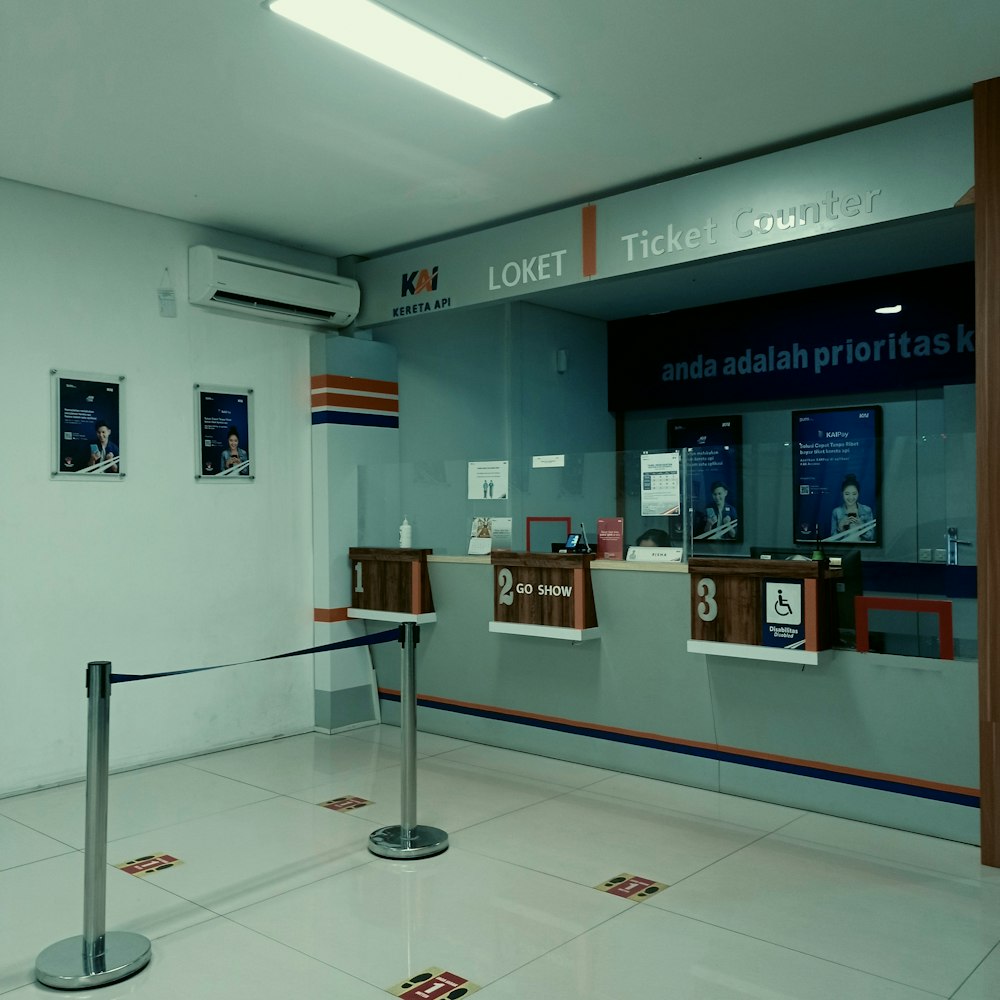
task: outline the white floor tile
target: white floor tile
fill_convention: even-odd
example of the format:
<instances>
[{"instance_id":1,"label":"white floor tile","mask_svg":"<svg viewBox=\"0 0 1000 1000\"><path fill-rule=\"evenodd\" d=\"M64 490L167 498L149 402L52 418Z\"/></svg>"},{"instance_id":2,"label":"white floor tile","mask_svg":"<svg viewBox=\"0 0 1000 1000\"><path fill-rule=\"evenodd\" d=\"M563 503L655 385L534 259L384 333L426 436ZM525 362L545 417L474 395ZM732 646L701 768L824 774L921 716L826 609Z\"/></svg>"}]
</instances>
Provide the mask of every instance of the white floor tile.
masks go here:
<instances>
[{"instance_id":1,"label":"white floor tile","mask_svg":"<svg viewBox=\"0 0 1000 1000\"><path fill-rule=\"evenodd\" d=\"M109 778L108 836L112 839L205 815L269 797L272 793L177 763L173 763L113 774ZM29 793L3 800L0 812L30 827L77 848L83 848L85 840L85 782Z\"/></svg>"},{"instance_id":2,"label":"white floor tile","mask_svg":"<svg viewBox=\"0 0 1000 1000\"><path fill-rule=\"evenodd\" d=\"M675 998L679 1000L932 1000L931 994L848 969L760 941L639 905L488 986L482 993L483 1000L522 1000L539 997L548 1000L623 1000L627 998Z\"/></svg>"},{"instance_id":3,"label":"white floor tile","mask_svg":"<svg viewBox=\"0 0 1000 1000\"><path fill-rule=\"evenodd\" d=\"M0 870L11 868L47 858L71 852L74 848L44 835L19 823L0 815Z\"/></svg>"},{"instance_id":4,"label":"white floor tile","mask_svg":"<svg viewBox=\"0 0 1000 1000\"><path fill-rule=\"evenodd\" d=\"M34 963L42 950L63 939L81 934L83 925L83 855L74 853L0 872L0 993L34 981ZM106 929L132 931L152 939L212 918L210 912L133 877L108 868L106 903Z\"/></svg>"},{"instance_id":5,"label":"white floor tile","mask_svg":"<svg viewBox=\"0 0 1000 1000\"><path fill-rule=\"evenodd\" d=\"M385 725L377 725L349 731L343 735L370 742L376 742L389 747L399 749L401 745L401 729L395 726ZM469 745L465 741L432 733L417 732L417 756L436 755Z\"/></svg>"},{"instance_id":6,"label":"white floor tile","mask_svg":"<svg viewBox=\"0 0 1000 1000\"><path fill-rule=\"evenodd\" d=\"M632 996L686 1000L934 1000L995 1000L1000 994L1000 872L981 866L974 847L429 734L418 734L417 821L447 830L453 846L441 857L408 863L375 858L366 850L370 831L400 821L400 730L382 726L341 735L307 734L112 776L109 863L165 851L183 863L142 879L108 870L108 929L140 932L154 940L151 967L122 984L77 996L105 1000L247 1000L331 996L368 1000L415 972L436 965L482 985L483 1000L620 1000ZM40 950L82 929L83 834L84 790L82 784L0 799L0 993L27 997L53 994L33 982L33 964ZM592 888L622 871L668 884L668 889L642 902L630 902ZM374 803L344 814L322 809L316 803L351 793Z\"/></svg>"},{"instance_id":7,"label":"white floor tile","mask_svg":"<svg viewBox=\"0 0 1000 1000\"><path fill-rule=\"evenodd\" d=\"M286 794L315 786L347 772L360 769L372 771L400 763L401 757L399 749L342 735L307 734L192 758L187 762L190 766L280 793Z\"/></svg>"},{"instance_id":8,"label":"white floor tile","mask_svg":"<svg viewBox=\"0 0 1000 1000\"><path fill-rule=\"evenodd\" d=\"M446 757L421 758L417 766L417 820L419 824L433 826L451 832L549 798L567 793L569 789L564 786L456 763L448 763ZM371 800L372 804L355 811L352 815L371 823L373 827L400 823L401 814L401 768L393 767L369 773L353 772L342 780L294 793L295 797L314 802L326 801L344 794L356 794Z\"/></svg>"},{"instance_id":9,"label":"white floor tile","mask_svg":"<svg viewBox=\"0 0 1000 1000\"><path fill-rule=\"evenodd\" d=\"M698 788L627 774L615 774L587 789L592 792L657 806L762 831L775 831L803 814L801 810Z\"/></svg>"},{"instance_id":10,"label":"white floor tile","mask_svg":"<svg viewBox=\"0 0 1000 1000\"><path fill-rule=\"evenodd\" d=\"M672 885L759 838L762 832L628 800L600 796L587 789L569 794L455 833L454 843L462 848L523 865L583 884L592 886L624 872Z\"/></svg>"},{"instance_id":11,"label":"white floor tile","mask_svg":"<svg viewBox=\"0 0 1000 1000\"><path fill-rule=\"evenodd\" d=\"M368 832L364 826L330 810L290 798L275 797L268 800L175 826L109 843L108 860L115 864L162 851L180 859L183 864L141 878L218 913L225 913L371 861L373 857L367 850Z\"/></svg>"},{"instance_id":12,"label":"white floor tile","mask_svg":"<svg viewBox=\"0 0 1000 1000\"><path fill-rule=\"evenodd\" d=\"M470 744L442 755L440 759L447 762L467 764L510 774L516 774L535 779L575 788L587 786L612 776L613 772L571 762L479 744Z\"/></svg>"},{"instance_id":13,"label":"white floor tile","mask_svg":"<svg viewBox=\"0 0 1000 1000\"><path fill-rule=\"evenodd\" d=\"M534 872L451 848L437 857L410 863L382 860L234 913L229 918L329 963L382 989L432 965L457 973L482 987L635 904Z\"/></svg>"},{"instance_id":14,"label":"white floor tile","mask_svg":"<svg viewBox=\"0 0 1000 1000\"><path fill-rule=\"evenodd\" d=\"M979 847L835 817L815 814L804 814L780 830L782 837L843 850L991 884L1000 888L1000 869L983 866Z\"/></svg>"},{"instance_id":15,"label":"white floor tile","mask_svg":"<svg viewBox=\"0 0 1000 1000\"><path fill-rule=\"evenodd\" d=\"M954 995L953 1000L996 1000L1000 995L1000 946L997 946Z\"/></svg>"},{"instance_id":16,"label":"white floor tile","mask_svg":"<svg viewBox=\"0 0 1000 1000\"><path fill-rule=\"evenodd\" d=\"M1000 939L1000 895L994 887L821 848L771 835L643 904L656 906L948 997Z\"/></svg>"},{"instance_id":17,"label":"white floor tile","mask_svg":"<svg viewBox=\"0 0 1000 1000\"><path fill-rule=\"evenodd\" d=\"M349 1000L385 1000L386 993L300 953L220 917L208 922L173 934L152 943L152 961L144 970L126 981L97 989L64 994L78 1000L219 1000L230 997L242 1000L316 1000L327 997ZM13 1000L58 995L35 983L7 995Z\"/></svg>"}]
</instances>

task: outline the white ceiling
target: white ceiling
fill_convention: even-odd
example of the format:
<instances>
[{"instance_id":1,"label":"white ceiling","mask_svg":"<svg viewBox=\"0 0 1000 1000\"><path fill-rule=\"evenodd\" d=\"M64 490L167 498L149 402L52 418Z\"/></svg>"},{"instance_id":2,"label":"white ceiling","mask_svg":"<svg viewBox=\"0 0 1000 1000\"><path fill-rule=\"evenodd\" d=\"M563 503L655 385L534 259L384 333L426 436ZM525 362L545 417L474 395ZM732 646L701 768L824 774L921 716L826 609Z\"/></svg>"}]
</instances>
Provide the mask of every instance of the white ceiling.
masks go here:
<instances>
[{"instance_id":1,"label":"white ceiling","mask_svg":"<svg viewBox=\"0 0 1000 1000\"><path fill-rule=\"evenodd\" d=\"M996 0L512 0L388 0L387 5L559 94L558 102L503 121L431 91L286 22L251 0L0 0L0 176L262 238L332 256L376 254L572 203L971 95L971 83L1000 75L1000 2Z\"/></svg>"}]
</instances>

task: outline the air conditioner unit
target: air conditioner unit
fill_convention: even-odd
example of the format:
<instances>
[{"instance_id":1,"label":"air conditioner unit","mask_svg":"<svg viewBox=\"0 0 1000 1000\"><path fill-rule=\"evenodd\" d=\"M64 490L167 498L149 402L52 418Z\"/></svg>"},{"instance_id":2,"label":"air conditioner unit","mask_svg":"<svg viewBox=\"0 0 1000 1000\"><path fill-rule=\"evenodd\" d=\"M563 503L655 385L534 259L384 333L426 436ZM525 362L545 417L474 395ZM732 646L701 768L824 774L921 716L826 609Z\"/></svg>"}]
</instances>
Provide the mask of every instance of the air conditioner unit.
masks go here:
<instances>
[{"instance_id":1,"label":"air conditioner unit","mask_svg":"<svg viewBox=\"0 0 1000 1000\"><path fill-rule=\"evenodd\" d=\"M354 321L360 306L359 284L350 279L203 245L189 247L189 299L191 303L229 310L258 318L313 326L344 327Z\"/></svg>"}]
</instances>

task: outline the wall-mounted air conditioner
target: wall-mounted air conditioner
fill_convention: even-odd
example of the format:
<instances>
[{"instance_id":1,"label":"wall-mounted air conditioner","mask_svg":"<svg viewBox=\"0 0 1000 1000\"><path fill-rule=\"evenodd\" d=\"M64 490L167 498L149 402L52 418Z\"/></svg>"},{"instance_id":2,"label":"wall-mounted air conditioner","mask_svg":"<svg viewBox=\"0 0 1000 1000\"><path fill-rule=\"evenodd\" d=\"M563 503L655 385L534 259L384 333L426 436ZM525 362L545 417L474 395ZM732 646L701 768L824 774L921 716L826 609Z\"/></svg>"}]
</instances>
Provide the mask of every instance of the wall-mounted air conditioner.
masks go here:
<instances>
[{"instance_id":1,"label":"wall-mounted air conditioner","mask_svg":"<svg viewBox=\"0 0 1000 1000\"><path fill-rule=\"evenodd\" d=\"M345 327L355 319L360 306L359 284L350 279L203 245L189 247L189 299L191 303L234 311L258 318L316 326Z\"/></svg>"}]
</instances>

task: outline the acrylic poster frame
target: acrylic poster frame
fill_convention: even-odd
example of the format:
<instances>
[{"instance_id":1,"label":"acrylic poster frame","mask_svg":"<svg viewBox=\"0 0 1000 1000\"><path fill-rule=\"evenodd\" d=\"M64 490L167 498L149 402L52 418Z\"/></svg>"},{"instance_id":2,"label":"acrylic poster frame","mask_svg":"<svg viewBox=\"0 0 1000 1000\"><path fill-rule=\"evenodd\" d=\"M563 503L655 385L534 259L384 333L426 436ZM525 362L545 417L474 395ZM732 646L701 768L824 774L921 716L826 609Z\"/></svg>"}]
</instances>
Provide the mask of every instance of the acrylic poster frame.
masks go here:
<instances>
[{"instance_id":1,"label":"acrylic poster frame","mask_svg":"<svg viewBox=\"0 0 1000 1000\"><path fill-rule=\"evenodd\" d=\"M195 384L194 389L195 423L195 478L201 482L224 483L246 483L254 481L256 468L255 441L253 420L254 408L254 392L253 388ZM234 453L231 447L230 437L235 430L237 440Z\"/></svg>"},{"instance_id":2,"label":"acrylic poster frame","mask_svg":"<svg viewBox=\"0 0 1000 1000\"><path fill-rule=\"evenodd\" d=\"M53 411L52 434L51 474L53 478L105 481L120 481L125 478L124 440L125 436L124 413L125 376L50 369Z\"/></svg>"}]
</instances>

